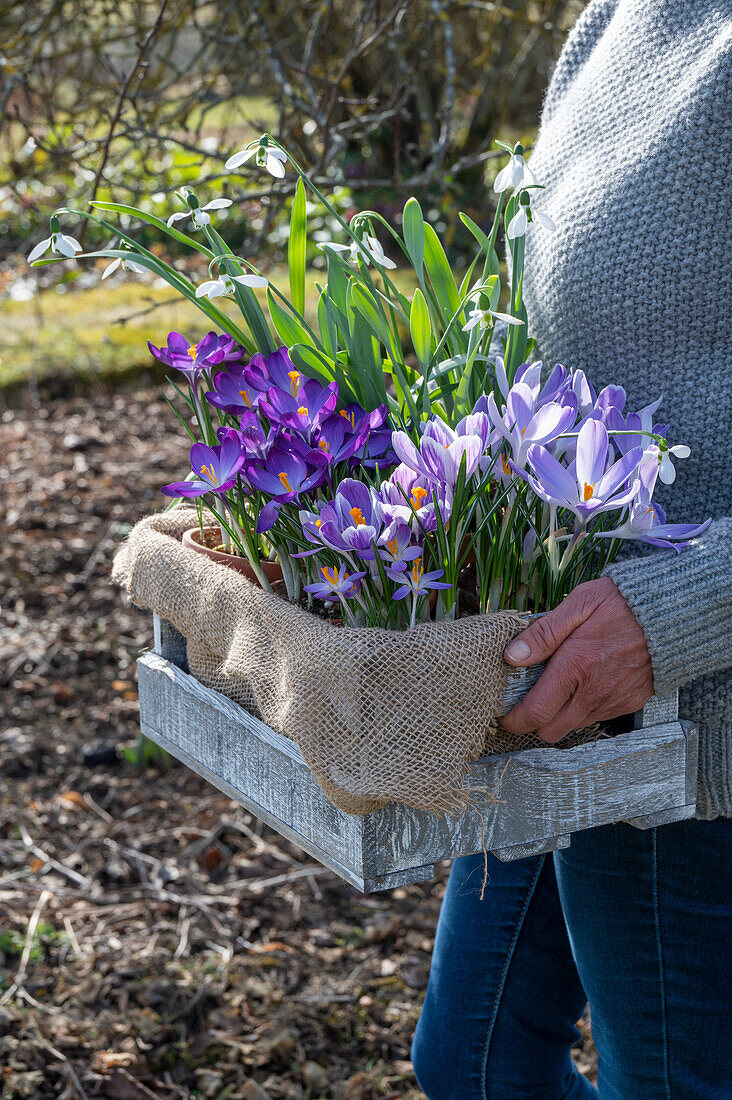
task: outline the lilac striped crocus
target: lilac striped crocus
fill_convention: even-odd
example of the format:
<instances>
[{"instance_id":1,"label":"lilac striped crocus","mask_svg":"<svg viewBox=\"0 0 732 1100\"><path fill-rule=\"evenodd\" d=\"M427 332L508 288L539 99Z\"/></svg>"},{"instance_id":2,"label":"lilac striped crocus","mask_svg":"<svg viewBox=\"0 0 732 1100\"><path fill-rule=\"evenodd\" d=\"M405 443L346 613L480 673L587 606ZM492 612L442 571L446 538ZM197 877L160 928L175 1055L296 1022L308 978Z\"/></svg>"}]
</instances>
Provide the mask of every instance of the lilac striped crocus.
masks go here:
<instances>
[{"instance_id":1,"label":"lilac striped crocus","mask_svg":"<svg viewBox=\"0 0 732 1100\"><path fill-rule=\"evenodd\" d=\"M349 573L344 563L337 569L333 567L321 567L319 571L321 577L320 581L304 586L304 591L310 593L320 599L331 602L339 600L343 602L357 594L360 583L367 573L360 571Z\"/></svg>"},{"instance_id":2,"label":"lilac striped crocus","mask_svg":"<svg viewBox=\"0 0 732 1100\"><path fill-rule=\"evenodd\" d=\"M612 530L597 532L595 537L612 538L639 541L661 548L673 549L678 552L688 546L690 540L703 534L709 527L712 521L708 519L699 525L689 524L667 523L665 513L661 507L653 502L652 497L659 471L659 465L657 451L645 456L638 470L638 492L636 498L631 501L626 520L622 525Z\"/></svg>"},{"instance_id":3,"label":"lilac striped crocus","mask_svg":"<svg viewBox=\"0 0 732 1100\"><path fill-rule=\"evenodd\" d=\"M372 560L376 557L373 546L380 536L383 525L375 494L361 482L349 478L343 480L338 487L333 500L325 505L319 513L320 537L325 545L342 553L353 553L365 560Z\"/></svg>"},{"instance_id":4,"label":"lilac striped crocus","mask_svg":"<svg viewBox=\"0 0 732 1100\"><path fill-rule=\"evenodd\" d=\"M527 473L511 460L510 465L518 475L527 480L538 496L549 504L568 509L577 515L584 523L598 513L623 508L639 493L637 479L628 488L628 482L636 473L643 454L642 448L635 448L608 467L609 440L607 431L602 422L592 419L585 422L579 432L576 458L567 469L544 447L537 444L530 446L527 458L532 473Z\"/></svg>"},{"instance_id":5,"label":"lilac striped crocus","mask_svg":"<svg viewBox=\"0 0 732 1100\"><path fill-rule=\"evenodd\" d=\"M568 388L564 396L564 403L549 401L537 408L537 394L525 381L514 384L508 394L503 412L499 412L494 395L490 394L487 400L488 413L493 424L510 448L513 464L524 468L529 450L534 445L547 446L575 424L577 410L576 399Z\"/></svg>"},{"instance_id":6,"label":"lilac striped crocus","mask_svg":"<svg viewBox=\"0 0 732 1100\"><path fill-rule=\"evenodd\" d=\"M190 453L191 466L196 477L191 480L174 483L162 487L161 491L164 495L172 497L198 497L210 492L221 494L232 488L235 483L237 474L245 462L245 456L235 431L231 431L223 440L220 445L210 447L200 443L193 444Z\"/></svg>"},{"instance_id":7,"label":"lilac striped crocus","mask_svg":"<svg viewBox=\"0 0 732 1100\"><path fill-rule=\"evenodd\" d=\"M466 480L472 477L484 452L490 432L490 421L485 413L479 412L465 417L453 430L436 415L426 423L418 449L406 432L398 431L392 434L392 446L402 463L431 482L454 490L464 458Z\"/></svg>"},{"instance_id":8,"label":"lilac striped crocus","mask_svg":"<svg viewBox=\"0 0 732 1100\"><path fill-rule=\"evenodd\" d=\"M389 480L381 484L377 506L385 527L397 521L409 524L415 534L422 532L431 533L437 529L437 515L435 500L444 526L449 523L453 500L452 490L447 486L438 484L431 478L417 473L403 462L392 473Z\"/></svg>"}]
</instances>

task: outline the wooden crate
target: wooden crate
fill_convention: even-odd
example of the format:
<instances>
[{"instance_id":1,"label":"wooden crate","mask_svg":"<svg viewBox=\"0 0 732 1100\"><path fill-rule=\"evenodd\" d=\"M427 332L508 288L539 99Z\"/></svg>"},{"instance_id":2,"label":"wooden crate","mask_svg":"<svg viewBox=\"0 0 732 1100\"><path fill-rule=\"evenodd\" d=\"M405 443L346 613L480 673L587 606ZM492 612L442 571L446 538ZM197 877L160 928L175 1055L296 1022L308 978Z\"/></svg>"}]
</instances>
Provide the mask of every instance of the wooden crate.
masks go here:
<instances>
[{"instance_id":1,"label":"wooden crate","mask_svg":"<svg viewBox=\"0 0 732 1100\"><path fill-rule=\"evenodd\" d=\"M318 786L296 745L220 694L204 687L187 673L185 640L170 624L155 617L155 647L138 660L141 725L143 733L284 836L365 893L432 878L437 861L488 849L501 859L512 859L569 846L572 832L623 820L642 828L694 816L698 738L693 724L678 719L677 697L653 698L636 719L637 728L607 739L564 750L548 747L483 758L472 764L466 784L474 789L474 806L458 817L442 817L393 803L369 815L348 815L334 806ZM506 710L536 682L541 668L515 671L503 701Z\"/></svg>"}]
</instances>

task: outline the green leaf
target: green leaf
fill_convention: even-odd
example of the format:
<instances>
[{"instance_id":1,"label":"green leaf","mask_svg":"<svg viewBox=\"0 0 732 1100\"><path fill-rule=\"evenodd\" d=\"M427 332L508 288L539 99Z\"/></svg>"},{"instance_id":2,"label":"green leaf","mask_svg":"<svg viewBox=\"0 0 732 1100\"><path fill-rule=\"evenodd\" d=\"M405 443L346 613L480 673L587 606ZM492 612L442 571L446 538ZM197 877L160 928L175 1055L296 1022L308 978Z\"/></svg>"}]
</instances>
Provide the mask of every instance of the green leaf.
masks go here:
<instances>
[{"instance_id":1,"label":"green leaf","mask_svg":"<svg viewBox=\"0 0 732 1100\"><path fill-rule=\"evenodd\" d=\"M285 310L277 301L270 288L268 286L266 293L269 310L273 325L284 344L288 346L298 343L313 344L312 337L306 328L294 317Z\"/></svg>"},{"instance_id":2,"label":"green leaf","mask_svg":"<svg viewBox=\"0 0 732 1100\"><path fill-rule=\"evenodd\" d=\"M337 253L335 253L326 247L325 249L327 260L327 294L344 315L347 311L347 296L349 279L347 273L348 269Z\"/></svg>"},{"instance_id":3,"label":"green leaf","mask_svg":"<svg viewBox=\"0 0 732 1100\"><path fill-rule=\"evenodd\" d=\"M421 208L419 202L413 197L406 202L403 213L402 229L407 252L417 275L421 280L424 261L425 245L425 225Z\"/></svg>"},{"instance_id":4,"label":"green leaf","mask_svg":"<svg viewBox=\"0 0 732 1100\"><path fill-rule=\"evenodd\" d=\"M393 353L393 335L383 315L379 309L376 300L370 293L367 288L353 279L350 285L352 305L359 311L369 324L373 332L389 351Z\"/></svg>"},{"instance_id":5,"label":"green leaf","mask_svg":"<svg viewBox=\"0 0 732 1100\"><path fill-rule=\"evenodd\" d=\"M200 241L192 238L171 226L167 226L166 222L156 216L133 207L123 204L94 200L88 204L94 208L128 214L156 227L169 236L204 254L211 256L214 254Z\"/></svg>"},{"instance_id":6,"label":"green leaf","mask_svg":"<svg viewBox=\"0 0 732 1100\"><path fill-rule=\"evenodd\" d=\"M410 314L410 328L413 345L424 374L430 361L432 342L432 331L430 314L424 295L418 287L414 293Z\"/></svg>"},{"instance_id":7,"label":"green leaf","mask_svg":"<svg viewBox=\"0 0 732 1100\"><path fill-rule=\"evenodd\" d=\"M329 300L325 291L321 290L318 300L317 309L318 326L321 342L326 353L331 358L335 358L338 345L336 321Z\"/></svg>"},{"instance_id":8,"label":"green leaf","mask_svg":"<svg viewBox=\"0 0 732 1100\"><path fill-rule=\"evenodd\" d=\"M459 292L452 272L442 245L433 228L428 224L424 224L425 249L424 260L426 270L437 301L448 317L459 311L461 303Z\"/></svg>"},{"instance_id":9,"label":"green leaf","mask_svg":"<svg viewBox=\"0 0 732 1100\"><path fill-rule=\"evenodd\" d=\"M290 348L290 356L295 365L308 377L318 380L322 385L326 386L336 378L335 362L331 358L309 344L297 344Z\"/></svg>"},{"instance_id":10,"label":"green leaf","mask_svg":"<svg viewBox=\"0 0 732 1100\"><path fill-rule=\"evenodd\" d=\"M305 306L305 274L306 252L307 223L306 208L306 193L303 181L300 177L298 181L292 208L288 249L288 258L291 298L295 309L302 314Z\"/></svg>"}]
</instances>

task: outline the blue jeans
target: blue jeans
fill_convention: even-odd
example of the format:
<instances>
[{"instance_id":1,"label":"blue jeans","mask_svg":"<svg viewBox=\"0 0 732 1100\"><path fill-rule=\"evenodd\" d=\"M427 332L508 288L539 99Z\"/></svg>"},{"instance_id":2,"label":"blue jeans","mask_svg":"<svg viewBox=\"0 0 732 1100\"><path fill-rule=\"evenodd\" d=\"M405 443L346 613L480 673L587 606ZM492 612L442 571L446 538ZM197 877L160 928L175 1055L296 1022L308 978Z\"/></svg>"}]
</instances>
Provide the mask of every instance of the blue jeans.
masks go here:
<instances>
[{"instance_id":1,"label":"blue jeans","mask_svg":"<svg viewBox=\"0 0 732 1100\"><path fill-rule=\"evenodd\" d=\"M454 861L439 922L428 989L411 1054L419 1084L430 1100L730 1100L732 1096L732 821L721 819L710 822L690 820L642 832L622 823L573 835L570 849L504 864L489 856L489 880L482 902L483 855ZM598 1088L588 1083L571 1062L570 1049L579 1034L575 1025L589 1000L599 1063Z\"/></svg>"}]
</instances>

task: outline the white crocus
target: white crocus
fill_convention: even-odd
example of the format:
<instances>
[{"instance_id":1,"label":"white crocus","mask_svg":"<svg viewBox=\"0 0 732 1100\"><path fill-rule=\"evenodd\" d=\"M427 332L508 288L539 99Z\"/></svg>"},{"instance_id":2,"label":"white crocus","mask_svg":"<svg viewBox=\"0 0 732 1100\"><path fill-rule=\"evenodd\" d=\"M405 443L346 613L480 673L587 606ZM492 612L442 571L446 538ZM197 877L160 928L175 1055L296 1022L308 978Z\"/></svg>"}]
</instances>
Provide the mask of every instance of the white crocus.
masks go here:
<instances>
[{"instance_id":1,"label":"white crocus","mask_svg":"<svg viewBox=\"0 0 732 1100\"><path fill-rule=\"evenodd\" d=\"M525 236L530 226L538 224L547 231L552 233L556 232L556 226L552 218L544 212L531 208L531 220L528 218L528 206L521 204L507 226L506 233L507 237L512 240Z\"/></svg>"},{"instance_id":2,"label":"white crocus","mask_svg":"<svg viewBox=\"0 0 732 1100\"><path fill-rule=\"evenodd\" d=\"M687 445L679 444L671 447L661 453L660 463L658 475L662 483L670 485L675 481L676 475L676 470L671 456L680 459L689 457L690 453L690 449Z\"/></svg>"},{"instance_id":3,"label":"white crocus","mask_svg":"<svg viewBox=\"0 0 732 1100\"><path fill-rule=\"evenodd\" d=\"M536 184L535 176L526 162L521 152L512 152L508 163L497 175L494 184L494 192L500 193L510 188L515 191L527 186Z\"/></svg>"},{"instance_id":4,"label":"white crocus","mask_svg":"<svg viewBox=\"0 0 732 1100\"><path fill-rule=\"evenodd\" d=\"M284 177L285 173L286 154L279 148L267 145L258 144L244 149L232 155L225 163L225 169L234 170L251 159L256 157L256 164L266 169L273 177L280 178Z\"/></svg>"},{"instance_id":5,"label":"white crocus","mask_svg":"<svg viewBox=\"0 0 732 1100\"><path fill-rule=\"evenodd\" d=\"M196 228L201 228L210 223L211 219L207 211L223 209L232 205L232 200L228 199L220 198L211 201L204 206L189 210L173 213L168 219L166 223L168 227L172 226L175 222L190 217Z\"/></svg>"},{"instance_id":6,"label":"white crocus","mask_svg":"<svg viewBox=\"0 0 732 1100\"><path fill-rule=\"evenodd\" d=\"M322 249L327 247L336 252L349 252L349 263L357 264L359 256L367 263L374 262L386 269L396 269L396 263L387 257L379 241L370 235L366 235L364 242L352 241L348 244L344 244L336 242L323 242L316 246Z\"/></svg>"},{"instance_id":7,"label":"white crocus","mask_svg":"<svg viewBox=\"0 0 732 1100\"><path fill-rule=\"evenodd\" d=\"M196 298L207 297L211 299L218 297L230 297L234 295L237 284L250 288L260 288L268 286L268 280L261 276L252 274L236 276L222 275L218 279L206 281L197 287L196 292Z\"/></svg>"},{"instance_id":8,"label":"white crocus","mask_svg":"<svg viewBox=\"0 0 732 1100\"><path fill-rule=\"evenodd\" d=\"M507 314L487 309L473 308L470 313L468 321L463 327L463 331L467 332L477 327L481 333L485 332L488 328L492 327L494 320L501 320L512 325L520 325L524 323L523 321Z\"/></svg>"},{"instance_id":9,"label":"white crocus","mask_svg":"<svg viewBox=\"0 0 732 1100\"><path fill-rule=\"evenodd\" d=\"M82 247L76 239L68 235L58 232L54 232L46 239L38 243L31 251L28 257L28 263L32 263L46 253L49 249L53 253L62 255L68 258L74 258L77 252L82 252Z\"/></svg>"},{"instance_id":10,"label":"white crocus","mask_svg":"<svg viewBox=\"0 0 732 1100\"><path fill-rule=\"evenodd\" d=\"M130 259L117 257L106 267L101 276L102 280L106 279L119 269L125 270L139 274L144 274L147 269L143 266Z\"/></svg>"}]
</instances>

